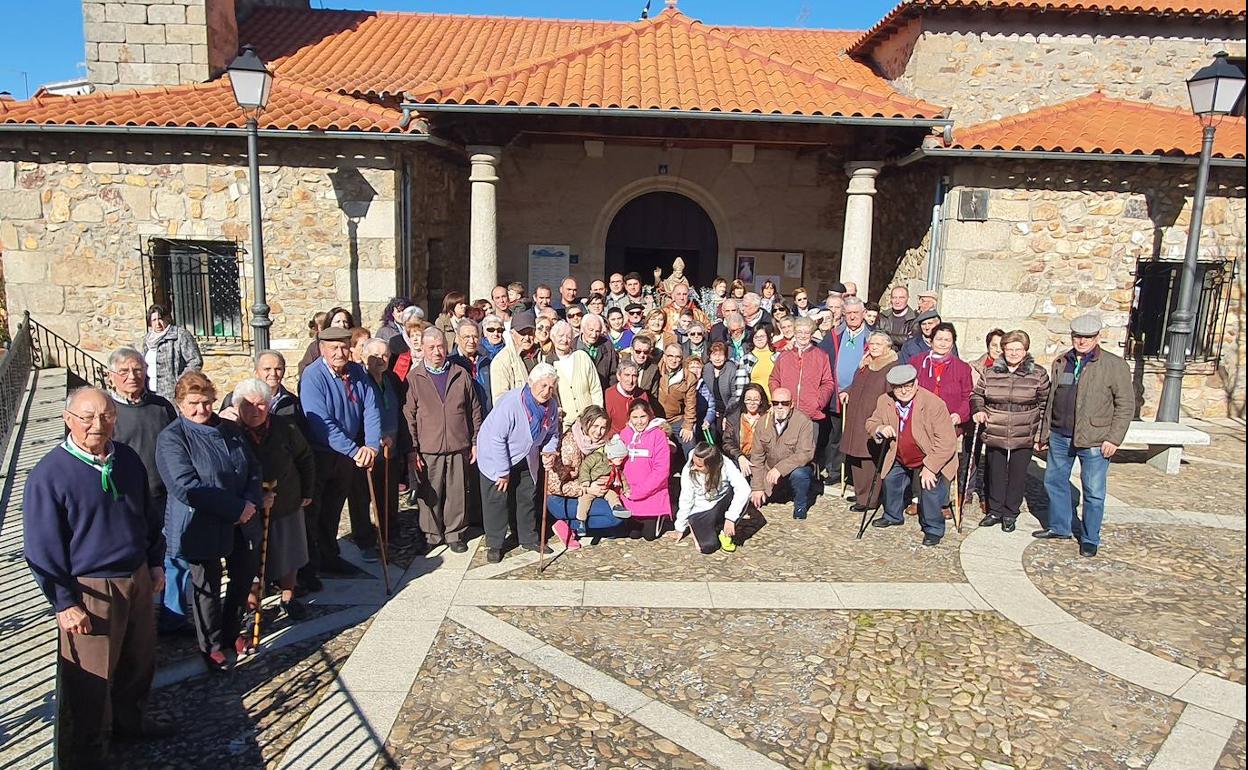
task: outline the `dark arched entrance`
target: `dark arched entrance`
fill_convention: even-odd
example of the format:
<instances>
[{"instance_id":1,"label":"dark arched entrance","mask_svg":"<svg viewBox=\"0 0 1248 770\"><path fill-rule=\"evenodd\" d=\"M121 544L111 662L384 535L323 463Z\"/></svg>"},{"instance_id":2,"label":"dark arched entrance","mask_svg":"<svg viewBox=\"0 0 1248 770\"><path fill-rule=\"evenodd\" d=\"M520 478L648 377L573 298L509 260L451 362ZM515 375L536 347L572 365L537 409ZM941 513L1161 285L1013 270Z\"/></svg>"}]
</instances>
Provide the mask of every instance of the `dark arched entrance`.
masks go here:
<instances>
[{"instance_id":1,"label":"dark arched entrance","mask_svg":"<svg viewBox=\"0 0 1248 770\"><path fill-rule=\"evenodd\" d=\"M718 237L711 219L699 204L679 193L660 191L644 194L630 201L617 213L608 230L605 251L606 274L636 272L640 273L644 283L652 283L654 267L661 267L665 277L670 274L672 261L678 256L684 259L688 278L693 286L709 285L716 273L718 258Z\"/></svg>"}]
</instances>

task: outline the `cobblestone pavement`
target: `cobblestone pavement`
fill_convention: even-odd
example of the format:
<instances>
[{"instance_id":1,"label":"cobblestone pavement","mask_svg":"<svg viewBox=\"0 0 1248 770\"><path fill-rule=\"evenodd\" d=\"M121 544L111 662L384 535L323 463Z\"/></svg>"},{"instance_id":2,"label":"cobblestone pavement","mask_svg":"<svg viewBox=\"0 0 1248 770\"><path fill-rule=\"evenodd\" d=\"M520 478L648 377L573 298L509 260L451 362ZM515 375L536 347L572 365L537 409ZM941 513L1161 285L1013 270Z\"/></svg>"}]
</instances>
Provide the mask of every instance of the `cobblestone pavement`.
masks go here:
<instances>
[{"instance_id":1,"label":"cobblestone pavement","mask_svg":"<svg viewBox=\"0 0 1248 770\"><path fill-rule=\"evenodd\" d=\"M113 751L114 765L118 770L184 770L191 768L252 770L273 765L298 734L298 729L367 629L367 622L326 637L267 651L227 674L205 676L155 691L150 701L151 709L172 719L179 727L179 734L167 740L124 746Z\"/></svg>"},{"instance_id":2,"label":"cobblestone pavement","mask_svg":"<svg viewBox=\"0 0 1248 770\"><path fill-rule=\"evenodd\" d=\"M684 770L706 767L701 759L628 719L589 696L453 622L447 620L405 704L376 768L409 768L413 770L476 769L610 768Z\"/></svg>"},{"instance_id":3,"label":"cobblestone pavement","mask_svg":"<svg viewBox=\"0 0 1248 770\"><path fill-rule=\"evenodd\" d=\"M789 767L804 768L825 761L838 768L915 764L933 770L981 767L984 760L1018 768L1106 769L1146 767L1182 709L1182 703L1122 682L1034 642L1027 634L993 613L872 611L757 612L680 610L499 608L491 611L506 620Z\"/></svg>"},{"instance_id":4,"label":"cobblestone pavement","mask_svg":"<svg viewBox=\"0 0 1248 770\"><path fill-rule=\"evenodd\" d=\"M1245 724L1241 722L1237 727L1218 761L1216 770L1244 770L1248 765L1246 757Z\"/></svg>"},{"instance_id":5,"label":"cobblestone pavement","mask_svg":"<svg viewBox=\"0 0 1248 770\"><path fill-rule=\"evenodd\" d=\"M553 579L812 581L857 582L964 582L957 551L962 538L949 521L946 537L938 548L923 548L917 519L908 516L905 527L882 530L869 527L862 540L854 540L861 515L849 512L847 502L826 496L819 499L805 522L792 520L791 506L765 505L761 517L755 513L739 527L746 539L734 553L699 554L688 536L677 544L665 538L654 542L624 538L604 538L595 545L587 538L582 549L561 554L543 574ZM499 576L503 579L532 579L534 569L522 569ZM474 566L485 565L484 552L478 552ZM974 527L968 504L966 534Z\"/></svg>"},{"instance_id":6,"label":"cobblestone pavement","mask_svg":"<svg viewBox=\"0 0 1248 770\"><path fill-rule=\"evenodd\" d=\"M1098 559L1083 559L1071 543L1037 542L1026 550L1026 568L1034 584L1052 600L1084 622L1152 654L1240 683L1245 683L1245 542L1243 532L1186 527L1163 527L1114 523L1104 526L1102 547Z\"/></svg>"}]
</instances>

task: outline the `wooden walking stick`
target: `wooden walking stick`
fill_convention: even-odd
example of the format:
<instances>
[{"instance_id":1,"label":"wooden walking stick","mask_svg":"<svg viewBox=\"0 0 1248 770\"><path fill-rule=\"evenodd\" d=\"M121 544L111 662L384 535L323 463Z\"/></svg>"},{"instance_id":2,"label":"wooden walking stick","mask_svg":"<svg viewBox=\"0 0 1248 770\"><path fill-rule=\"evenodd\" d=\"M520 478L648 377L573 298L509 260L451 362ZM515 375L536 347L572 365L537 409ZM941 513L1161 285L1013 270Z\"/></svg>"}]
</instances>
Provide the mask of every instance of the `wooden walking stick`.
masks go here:
<instances>
[{"instance_id":1,"label":"wooden walking stick","mask_svg":"<svg viewBox=\"0 0 1248 770\"><path fill-rule=\"evenodd\" d=\"M843 500L846 494L848 477L847 458L842 454L840 491L840 496ZM842 403L840 413L840 430L842 438L844 433L845 407Z\"/></svg>"},{"instance_id":2,"label":"wooden walking stick","mask_svg":"<svg viewBox=\"0 0 1248 770\"><path fill-rule=\"evenodd\" d=\"M882 478L882 471L883 461L887 457L889 437L879 441L880 447L879 459L875 464L875 470L872 481L869 487L866 500L859 499L858 501L864 508L857 534L855 539L861 539L864 535L870 520L878 510L883 499ZM865 503L875 497L875 507L869 506ZM881 488L877 492L877 486Z\"/></svg>"},{"instance_id":3,"label":"wooden walking stick","mask_svg":"<svg viewBox=\"0 0 1248 770\"><path fill-rule=\"evenodd\" d=\"M391 522L391 516L393 512L390 508L390 495L389 495L390 483L391 448L387 445L383 445L383 456L385 464L383 470L383 509L385 516L381 539L384 543L388 543L389 526ZM385 551L385 544L381 550Z\"/></svg>"},{"instance_id":4,"label":"wooden walking stick","mask_svg":"<svg viewBox=\"0 0 1248 770\"><path fill-rule=\"evenodd\" d=\"M390 596L392 592L391 583L389 576L385 541L381 534L380 517L375 486L371 468L364 468L366 475L373 513L373 521L378 540L378 548L380 556L380 563L383 574L383 578L386 595Z\"/></svg>"},{"instance_id":5,"label":"wooden walking stick","mask_svg":"<svg viewBox=\"0 0 1248 770\"><path fill-rule=\"evenodd\" d=\"M543 464L541 480L542 482L542 510L539 546L539 565L538 570L539 574L543 573L547 565L545 558L547 539L547 526L548 504L549 491L548 491L546 475L547 471Z\"/></svg>"},{"instance_id":6,"label":"wooden walking stick","mask_svg":"<svg viewBox=\"0 0 1248 770\"><path fill-rule=\"evenodd\" d=\"M262 605L266 592L267 549L269 537L272 504L267 502L263 507L263 529L261 547L261 556L259 572L259 589L256 596L256 605L254 615L250 651L255 651L258 647L261 637ZM262 481L262 489L265 494L276 492L277 481Z\"/></svg>"}]
</instances>

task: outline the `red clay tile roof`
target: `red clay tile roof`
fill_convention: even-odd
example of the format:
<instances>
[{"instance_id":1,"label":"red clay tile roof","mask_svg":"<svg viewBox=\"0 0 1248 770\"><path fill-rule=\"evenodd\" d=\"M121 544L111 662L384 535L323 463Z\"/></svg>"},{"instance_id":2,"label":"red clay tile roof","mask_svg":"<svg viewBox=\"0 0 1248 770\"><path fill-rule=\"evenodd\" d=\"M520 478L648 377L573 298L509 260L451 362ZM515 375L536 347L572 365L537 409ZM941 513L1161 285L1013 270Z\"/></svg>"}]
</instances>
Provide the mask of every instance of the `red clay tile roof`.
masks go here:
<instances>
[{"instance_id":1,"label":"red clay tile roof","mask_svg":"<svg viewBox=\"0 0 1248 770\"><path fill-rule=\"evenodd\" d=\"M1163 0L1002 0L901 0L900 4L869 30L848 46L849 53L856 56L865 54L875 43L886 37L903 21L921 15L928 9L963 9L987 11L1007 10L1065 12L1085 12L1111 14L1212 17L1243 20L1248 16L1248 0L1177 0L1170 2Z\"/></svg>"},{"instance_id":2,"label":"red clay tile roof","mask_svg":"<svg viewBox=\"0 0 1248 770\"><path fill-rule=\"evenodd\" d=\"M557 106L613 106L636 109L678 109L798 114L936 117L942 108L900 95L870 69L846 56L844 48L859 32L706 26L672 9L644 22L572 21L409 13L381 13L266 9L254 14L240 33L240 41L253 43L279 75L333 91L384 98L412 93L418 101Z\"/></svg>"},{"instance_id":3,"label":"red clay tile roof","mask_svg":"<svg viewBox=\"0 0 1248 770\"><path fill-rule=\"evenodd\" d=\"M1199 119L1186 109L1160 107L1145 103L1113 99L1097 92L1076 99L1007 118L955 131L953 145L956 149L1059 152L1140 155L1195 156L1200 153L1201 127ZM1245 118L1226 118L1215 135L1214 156L1221 158L1245 158Z\"/></svg>"},{"instance_id":4,"label":"red clay tile roof","mask_svg":"<svg viewBox=\"0 0 1248 770\"><path fill-rule=\"evenodd\" d=\"M21 102L0 102L0 124L23 124L101 126L146 126L236 128L245 126L244 119L234 99L228 79L223 78L209 83L110 92L102 91L83 96L46 96ZM401 112L352 97L329 93L280 78L275 78L268 105L260 120L260 128L277 130L356 131L375 133L417 133L412 126L406 129L399 126Z\"/></svg>"},{"instance_id":5,"label":"red clay tile roof","mask_svg":"<svg viewBox=\"0 0 1248 770\"><path fill-rule=\"evenodd\" d=\"M778 54L761 52L798 39L778 41L775 33L735 30L728 32L701 23L670 9L652 19L629 24L556 53L512 64L499 69L411 90L411 99L421 103L707 111L770 114L864 116L898 118L929 118L939 116L941 108L899 95L862 65L838 55L816 69L798 64Z\"/></svg>"}]
</instances>

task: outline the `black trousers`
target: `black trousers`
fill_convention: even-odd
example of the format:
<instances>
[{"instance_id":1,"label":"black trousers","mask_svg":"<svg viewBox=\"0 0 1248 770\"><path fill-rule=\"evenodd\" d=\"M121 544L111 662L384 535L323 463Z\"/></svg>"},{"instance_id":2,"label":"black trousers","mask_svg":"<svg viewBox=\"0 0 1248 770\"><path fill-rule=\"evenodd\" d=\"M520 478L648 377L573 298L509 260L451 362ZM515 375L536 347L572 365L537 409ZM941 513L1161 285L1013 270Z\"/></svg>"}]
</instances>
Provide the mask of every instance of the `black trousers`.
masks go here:
<instances>
[{"instance_id":1,"label":"black trousers","mask_svg":"<svg viewBox=\"0 0 1248 770\"><path fill-rule=\"evenodd\" d=\"M843 470L844 455L841 449L841 443L843 431L840 414L833 414L817 422L818 434L815 458L816 464L822 463L822 467L829 475L829 484L839 483Z\"/></svg>"},{"instance_id":2,"label":"black trousers","mask_svg":"<svg viewBox=\"0 0 1248 770\"><path fill-rule=\"evenodd\" d=\"M514 530L520 545L539 545L538 524L538 498L535 480L525 460L510 469L508 489L504 492L500 492L493 481L479 473L482 498L483 521L487 546L492 549L501 549L505 540L509 523L514 518Z\"/></svg>"},{"instance_id":3,"label":"black trousers","mask_svg":"<svg viewBox=\"0 0 1248 770\"><path fill-rule=\"evenodd\" d=\"M1031 446L1009 451L993 447L986 447L986 471L985 478L988 491L988 513L1010 522L1018 517L1025 492L1028 468L1033 454Z\"/></svg>"},{"instance_id":4,"label":"black trousers","mask_svg":"<svg viewBox=\"0 0 1248 770\"><path fill-rule=\"evenodd\" d=\"M312 505L306 510L305 523L308 542L309 562L304 571L313 574L324 564L332 562L339 558L339 549L337 543L339 522L344 504L352 493L358 477L362 483L362 474L356 467L352 458L332 451L317 451L315 455L317 476Z\"/></svg>"},{"instance_id":5,"label":"black trousers","mask_svg":"<svg viewBox=\"0 0 1248 770\"><path fill-rule=\"evenodd\" d=\"M708 554L712 553L720 548L718 537L723 528L726 513L733 501L733 496L729 493L713 507L707 510L691 514L687 521L696 545L703 554Z\"/></svg>"},{"instance_id":6,"label":"black trousers","mask_svg":"<svg viewBox=\"0 0 1248 770\"><path fill-rule=\"evenodd\" d=\"M228 572L229 581L224 602L220 599L223 571L220 559L189 561L193 596L193 619L200 650L204 654L223 650L226 644L231 644L241 629L241 618L253 580L259 573L259 549L246 536L240 527L235 527L233 549L225 558L225 568Z\"/></svg>"}]
</instances>

